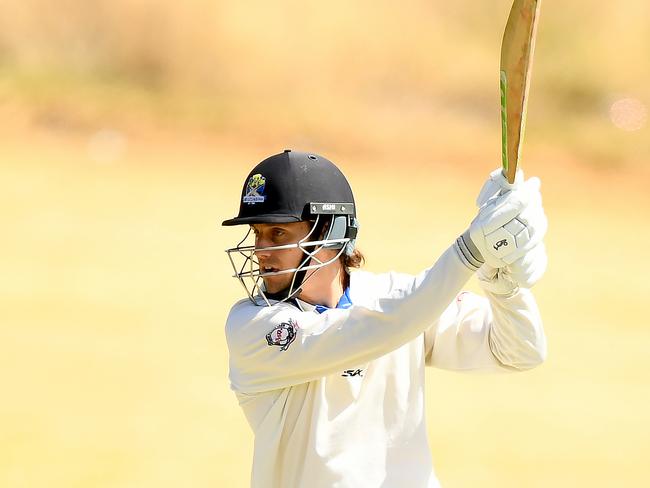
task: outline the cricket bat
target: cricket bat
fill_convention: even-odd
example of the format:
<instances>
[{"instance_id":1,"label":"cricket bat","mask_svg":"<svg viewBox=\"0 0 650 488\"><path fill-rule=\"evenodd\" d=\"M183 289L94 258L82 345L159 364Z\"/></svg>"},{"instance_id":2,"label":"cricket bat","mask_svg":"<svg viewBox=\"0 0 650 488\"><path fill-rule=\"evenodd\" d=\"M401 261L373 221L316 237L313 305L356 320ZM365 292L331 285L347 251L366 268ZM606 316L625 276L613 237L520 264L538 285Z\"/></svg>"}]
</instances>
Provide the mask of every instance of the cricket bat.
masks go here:
<instances>
[{"instance_id":1,"label":"cricket bat","mask_svg":"<svg viewBox=\"0 0 650 488\"><path fill-rule=\"evenodd\" d=\"M530 79L541 0L514 0L506 26L502 43L501 52L500 85L502 136L502 157L503 173L509 183L514 183L516 170L519 163L526 116L526 109L530 83Z\"/></svg>"}]
</instances>

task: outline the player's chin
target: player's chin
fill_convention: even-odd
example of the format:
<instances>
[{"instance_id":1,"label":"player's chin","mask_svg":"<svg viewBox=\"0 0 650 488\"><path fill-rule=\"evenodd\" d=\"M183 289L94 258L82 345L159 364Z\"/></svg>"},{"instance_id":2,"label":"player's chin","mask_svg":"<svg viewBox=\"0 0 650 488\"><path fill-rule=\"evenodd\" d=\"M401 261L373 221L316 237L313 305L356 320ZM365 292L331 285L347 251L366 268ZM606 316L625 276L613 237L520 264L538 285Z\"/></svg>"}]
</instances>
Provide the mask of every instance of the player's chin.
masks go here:
<instances>
[{"instance_id":1,"label":"player's chin","mask_svg":"<svg viewBox=\"0 0 650 488\"><path fill-rule=\"evenodd\" d=\"M287 276L281 275L277 275L275 276L269 276L263 278L265 289L268 293L277 293L287 288L290 284L291 280Z\"/></svg>"}]
</instances>

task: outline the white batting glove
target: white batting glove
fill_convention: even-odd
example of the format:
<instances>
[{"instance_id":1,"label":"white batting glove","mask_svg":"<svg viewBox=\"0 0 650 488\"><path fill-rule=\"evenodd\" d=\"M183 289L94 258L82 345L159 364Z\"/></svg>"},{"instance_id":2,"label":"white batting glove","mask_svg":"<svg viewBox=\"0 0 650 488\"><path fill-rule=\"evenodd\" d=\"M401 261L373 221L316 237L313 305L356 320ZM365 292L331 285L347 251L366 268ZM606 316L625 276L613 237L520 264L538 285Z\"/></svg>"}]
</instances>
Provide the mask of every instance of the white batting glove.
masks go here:
<instances>
[{"instance_id":1,"label":"white batting glove","mask_svg":"<svg viewBox=\"0 0 650 488\"><path fill-rule=\"evenodd\" d=\"M477 199L479 212L467 231L458 238L456 245L459 255L469 268L478 269L485 263L496 269L504 268L518 260L542 241L547 229L547 220L542 207L539 178L534 178L524 181L523 172L518 169L514 184L509 184L500 170L494 170L483 186ZM523 284L528 283L529 279L521 279Z\"/></svg>"},{"instance_id":2,"label":"white batting glove","mask_svg":"<svg viewBox=\"0 0 650 488\"><path fill-rule=\"evenodd\" d=\"M544 243L540 242L521 257L506 267L511 279L520 286L524 288L530 288L541 279L547 268L548 260Z\"/></svg>"},{"instance_id":3,"label":"white batting glove","mask_svg":"<svg viewBox=\"0 0 650 488\"><path fill-rule=\"evenodd\" d=\"M464 236L467 242L467 234L485 262L495 268L501 268L513 263L542 241L547 229L547 220L543 210L540 190L540 180L534 177L523 182L523 173L514 185L507 184L502 176L497 177L493 174L480 192L477 203L481 203L478 214L470 226L469 231Z\"/></svg>"},{"instance_id":4,"label":"white batting glove","mask_svg":"<svg viewBox=\"0 0 650 488\"><path fill-rule=\"evenodd\" d=\"M515 174L515 182L511 184L507 180L503 174L503 170L499 168L493 171L488 179L483 186L476 200L477 207L482 207L490 198L507 191L512 190L520 186L524 180L524 175L523 170L518 169Z\"/></svg>"},{"instance_id":5,"label":"white batting glove","mask_svg":"<svg viewBox=\"0 0 650 488\"><path fill-rule=\"evenodd\" d=\"M510 295L518 290L519 287L526 288L531 288L543 275L546 269L547 263L547 257L544 244L541 242L512 264L502 268L495 268L486 263L478 270L477 275L481 286L486 290L499 295Z\"/></svg>"}]
</instances>

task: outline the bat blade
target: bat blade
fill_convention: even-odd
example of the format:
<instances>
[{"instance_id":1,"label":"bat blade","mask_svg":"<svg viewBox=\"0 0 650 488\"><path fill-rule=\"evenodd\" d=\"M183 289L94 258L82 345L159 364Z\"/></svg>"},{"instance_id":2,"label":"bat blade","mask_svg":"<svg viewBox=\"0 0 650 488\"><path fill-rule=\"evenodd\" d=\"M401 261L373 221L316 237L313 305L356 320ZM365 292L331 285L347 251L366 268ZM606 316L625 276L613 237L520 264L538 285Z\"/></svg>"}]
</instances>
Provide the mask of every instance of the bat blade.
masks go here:
<instances>
[{"instance_id":1,"label":"bat blade","mask_svg":"<svg viewBox=\"0 0 650 488\"><path fill-rule=\"evenodd\" d=\"M502 147L502 156L503 172L509 182L513 184L517 167L519 163L525 125L527 101L530 84L530 79L541 0L514 0L504 33L501 51L500 89L501 93Z\"/></svg>"}]
</instances>

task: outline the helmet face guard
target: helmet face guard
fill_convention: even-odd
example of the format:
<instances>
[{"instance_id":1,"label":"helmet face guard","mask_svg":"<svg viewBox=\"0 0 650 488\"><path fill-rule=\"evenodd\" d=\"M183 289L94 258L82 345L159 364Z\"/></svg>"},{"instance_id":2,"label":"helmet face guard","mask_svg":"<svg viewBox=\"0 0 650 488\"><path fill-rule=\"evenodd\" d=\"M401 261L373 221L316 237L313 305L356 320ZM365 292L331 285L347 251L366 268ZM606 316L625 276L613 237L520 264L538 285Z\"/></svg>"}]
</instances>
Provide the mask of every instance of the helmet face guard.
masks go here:
<instances>
[{"instance_id":1,"label":"helmet face guard","mask_svg":"<svg viewBox=\"0 0 650 488\"><path fill-rule=\"evenodd\" d=\"M312 228L304 238L293 244L256 249L254 244L245 244L251 235L251 229L236 247L226 250L234 270L234 275L244 287L249 298L256 304L269 306L271 301L285 301L297 296L309 270L309 278L320 268L336 261L343 254L352 255L358 228L354 198L349 183L343 174L332 162L316 154L286 150L262 161L249 174L242 189L238 216L222 222L224 226L301 222L306 221L313 222ZM255 253L261 251L279 251L296 248L302 251L299 261L293 268L265 273L260 267ZM293 273L290 285L283 291L276 293L267 292L264 285L264 278L276 275ZM316 256L323 249L338 249L335 257L324 262Z\"/></svg>"},{"instance_id":2,"label":"helmet face guard","mask_svg":"<svg viewBox=\"0 0 650 488\"><path fill-rule=\"evenodd\" d=\"M300 293L302 285L317 272L317 270L336 261L344 254L351 254L354 248L354 238L356 234L356 219L352 219L351 225L346 227L344 235L340 233L341 226L334 223L349 220L348 216L332 216L326 235L322 239L314 235L317 229L322 228L323 222L318 214L308 234L297 242L292 244L259 248L244 243L251 237L252 228L249 228L245 236L236 247L225 250L235 271L233 277L238 279L244 288L250 300L257 305L272 306L271 300L281 302L289 300L295 297ZM279 251L299 248L302 254L296 267L270 272L263 272L256 257L256 252L263 251ZM264 284L264 278L284 274L293 274L290 284L285 289L275 293L268 293ZM337 253L331 258L325 261L321 260L317 255L322 249L336 249ZM314 270L307 278L306 275L309 270ZM309 240L314 237L318 240Z\"/></svg>"}]
</instances>

